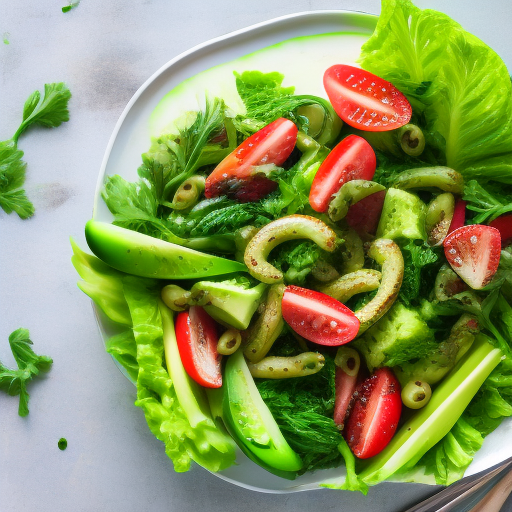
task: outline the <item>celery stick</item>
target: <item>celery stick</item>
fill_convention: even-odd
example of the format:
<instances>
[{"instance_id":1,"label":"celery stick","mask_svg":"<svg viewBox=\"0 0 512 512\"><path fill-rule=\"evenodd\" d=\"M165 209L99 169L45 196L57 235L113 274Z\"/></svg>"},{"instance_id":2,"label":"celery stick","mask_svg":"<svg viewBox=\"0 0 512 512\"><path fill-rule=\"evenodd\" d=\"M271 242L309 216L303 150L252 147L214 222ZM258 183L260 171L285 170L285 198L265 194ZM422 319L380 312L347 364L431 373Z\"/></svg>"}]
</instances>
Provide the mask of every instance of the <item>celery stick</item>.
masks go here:
<instances>
[{"instance_id":1,"label":"celery stick","mask_svg":"<svg viewBox=\"0 0 512 512\"><path fill-rule=\"evenodd\" d=\"M372 460L366 468L360 473L360 477L367 485L374 485L388 478L405 465L412 467L421 457L450 431L480 387L491 372L498 364L503 356L502 352L486 341L485 337L479 337L469 352L435 390L429 403L404 424L386 448Z\"/></svg>"},{"instance_id":2,"label":"celery stick","mask_svg":"<svg viewBox=\"0 0 512 512\"><path fill-rule=\"evenodd\" d=\"M159 302L159 308L161 313L164 336L163 336L165 359L168 372L172 380L179 401L192 427L195 428L199 425L206 425L209 427L215 427L214 422L211 416L208 403L204 389L192 379L188 375L181 361L174 326L173 313L161 302Z\"/></svg>"}]
</instances>

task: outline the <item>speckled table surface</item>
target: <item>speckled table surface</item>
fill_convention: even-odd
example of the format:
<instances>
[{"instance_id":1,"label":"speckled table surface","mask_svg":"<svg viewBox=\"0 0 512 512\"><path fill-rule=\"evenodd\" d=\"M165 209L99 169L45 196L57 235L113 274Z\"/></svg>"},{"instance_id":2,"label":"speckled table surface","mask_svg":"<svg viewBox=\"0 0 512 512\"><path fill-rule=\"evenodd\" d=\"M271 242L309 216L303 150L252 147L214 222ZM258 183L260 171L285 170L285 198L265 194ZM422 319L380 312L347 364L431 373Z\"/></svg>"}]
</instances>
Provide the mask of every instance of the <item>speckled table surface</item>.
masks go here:
<instances>
[{"instance_id":1,"label":"speckled table surface","mask_svg":"<svg viewBox=\"0 0 512 512\"><path fill-rule=\"evenodd\" d=\"M71 120L56 130L34 129L19 143L28 163L26 189L36 208L36 216L26 221L0 211L0 361L14 363L7 344L8 333L21 326L29 329L37 351L53 356L55 366L44 380L31 387L30 415L25 419L17 416L17 399L0 394L0 512L47 511L208 511L274 510L400 511L433 492L432 488L416 485L385 484L371 490L368 496L322 490L286 495L261 494L230 485L196 466L187 474L175 474L159 442L150 434L141 411L133 406L135 390L105 353L89 300L76 286L77 277L70 263L69 235L84 245L83 228L91 213L98 171L112 130L127 102L144 81L171 58L205 40L281 15L314 9L349 9L379 14L378 0L294 0L249 2L192 0L185 2L146 0L140 2L85 0L65 15L61 10L67 1L0 0L0 94L0 140L8 139L18 125L24 100L46 82L66 81L73 94L70 104ZM512 5L509 0L473 1L417 0L419 7L443 10L491 46L512 66L509 29L512 24ZM68 448L61 452L56 444L61 437L68 438Z\"/></svg>"}]
</instances>

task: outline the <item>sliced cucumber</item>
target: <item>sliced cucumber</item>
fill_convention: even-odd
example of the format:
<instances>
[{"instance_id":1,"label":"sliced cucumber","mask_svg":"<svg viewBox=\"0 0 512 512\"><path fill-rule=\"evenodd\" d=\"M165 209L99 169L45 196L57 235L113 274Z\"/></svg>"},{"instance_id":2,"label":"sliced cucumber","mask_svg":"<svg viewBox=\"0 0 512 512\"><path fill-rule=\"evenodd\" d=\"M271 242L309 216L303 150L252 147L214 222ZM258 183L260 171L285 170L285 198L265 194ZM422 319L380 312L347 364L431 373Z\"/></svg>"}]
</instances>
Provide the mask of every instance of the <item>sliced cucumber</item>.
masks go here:
<instances>
[{"instance_id":1,"label":"sliced cucumber","mask_svg":"<svg viewBox=\"0 0 512 512\"><path fill-rule=\"evenodd\" d=\"M425 226L426 206L417 195L406 191L394 188L389 188L386 194L382 212L376 234L377 238L385 238L394 240L399 238L416 239L426 240Z\"/></svg>"},{"instance_id":2,"label":"sliced cucumber","mask_svg":"<svg viewBox=\"0 0 512 512\"><path fill-rule=\"evenodd\" d=\"M228 358L225 370L224 380L225 390L223 409L228 428L232 430L233 437L243 451L248 451L267 466L275 470L290 472L297 472L302 466L302 462L298 454L293 451L283 436L269 409L261 397L247 366L242 351L238 352Z\"/></svg>"},{"instance_id":3,"label":"sliced cucumber","mask_svg":"<svg viewBox=\"0 0 512 512\"><path fill-rule=\"evenodd\" d=\"M181 279L198 278L219 275L240 271L247 271L246 266L238 262L200 252L104 222L90 220L85 226L85 234L88 245L94 254L104 262L118 270L138 276L160 279Z\"/></svg>"}]
</instances>

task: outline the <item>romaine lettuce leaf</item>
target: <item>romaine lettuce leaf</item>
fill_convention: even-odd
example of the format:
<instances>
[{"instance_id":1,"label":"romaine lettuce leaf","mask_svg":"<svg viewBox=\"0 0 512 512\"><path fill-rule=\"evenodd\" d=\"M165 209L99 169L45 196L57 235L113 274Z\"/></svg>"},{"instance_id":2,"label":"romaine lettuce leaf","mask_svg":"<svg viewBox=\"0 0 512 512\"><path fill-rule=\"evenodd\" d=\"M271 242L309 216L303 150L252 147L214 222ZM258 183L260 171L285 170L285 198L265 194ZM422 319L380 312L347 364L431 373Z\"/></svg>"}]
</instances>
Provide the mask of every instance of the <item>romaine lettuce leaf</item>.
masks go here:
<instances>
[{"instance_id":1,"label":"romaine lettuce leaf","mask_svg":"<svg viewBox=\"0 0 512 512\"><path fill-rule=\"evenodd\" d=\"M449 485L463 477L465 471L472 461L475 454L481 447L483 443L483 438L479 431L473 427L461 417L447 435L437 444L424 455L422 459L418 462L418 466L425 466L425 475L433 474L438 485Z\"/></svg>"},{"instance_id":2,"label":"romaine lettuce leaf","mask_svg":"<svg viewBox=\"0 0 512 512\"><path fill-rule=\"evenodd\" d=\"M458 170L468 179L474 178L512 183L512 90L510 77L505 65L497 54L477 38L465 31L445 14L430 10L420 10L408 0L385 0L382 4L382 10L374 35L363 45L360 62L363 68L390 81L410 99L416 116L426 136L427 147L437 155L438 163Z\"/></svg>"},{"instance_id":3,"label":"romaine lettuce leaf","mask_svg":"<svg viewBox=\"0 0 512 512\"><path fill-rule=\"evenodd\" d=\"M143 409L148 425L155 436L164 443L166 452L173 462L176 471L180 472L189 470L192 460L212 471L218 471L232 465L235 459L234 443L230 437L211 420L192 426L187 415L187 404L180 404L173 382L163 362L164 353L162 320L159 309L160 290L154 280L134 277L112 269L97 258L84 252L73 242L73 263L83 280L79 285L111 319L122 325L132 327L110 338L106 345L107 351L125 368L132 379L136 380L137 390L137 405Z\"/></svg>"},{"instance_id":4,"label":"romaine lettuce leaf","mask_svg":"<svg viewBox=\"0 0 512 512\"><path fill-rule=\"evenodd\" d=\"M124 367L132 381L136 383L139 367L136 357L137 348L132 328L111 337L105 343L106 351L114 357L116 361Z\"/></svg>"},{"instance_id":5,"label":"romaine lettuce leaf","mask_svg":"<svg viewBox=\"0 0 512 512\"><path fill-rule=\"evenodd\" d=\"M135 404L143 409L149 427L154 435L165 444L166 453L173 461L175 470L179 472L188 471L192 460L211 471L219 471L233 464L235 459L234 445L229 436L218 429L212 421L198 424L193 428L187 416L187 404L180 404L172 381L167 370L162 364L164 353L162 320L159 309L159 293L147 287L143 280L133 277L126 277L123 282L126 298L133 321L133 331L137 347L136 357L139 367L137 379L137 400Z\"/></svg>"}]
</instances>

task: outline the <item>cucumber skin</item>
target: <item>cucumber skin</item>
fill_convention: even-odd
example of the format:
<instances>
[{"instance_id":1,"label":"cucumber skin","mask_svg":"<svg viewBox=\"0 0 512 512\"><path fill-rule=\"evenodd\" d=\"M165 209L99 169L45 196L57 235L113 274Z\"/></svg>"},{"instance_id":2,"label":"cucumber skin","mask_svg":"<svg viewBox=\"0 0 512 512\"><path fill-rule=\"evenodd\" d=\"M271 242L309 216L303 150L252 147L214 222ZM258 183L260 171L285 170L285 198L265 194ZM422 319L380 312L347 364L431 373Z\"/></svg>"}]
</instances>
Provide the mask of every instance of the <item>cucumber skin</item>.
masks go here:
<instances>
[{"instance_id":1,"label":"cucumber skin","mask_svg":"<svg viewBox=\"0 0 512 512\"><path fill-rule=\"evenodd\" d=\"M246 266L238 262L200 252L107 223L93 220L89 220L85 227L85 236L90 249L98 258L115 269L137 276L159 279L183 279L200 278L243 271L247 271Z\"/></svg>"}]
</instances>

